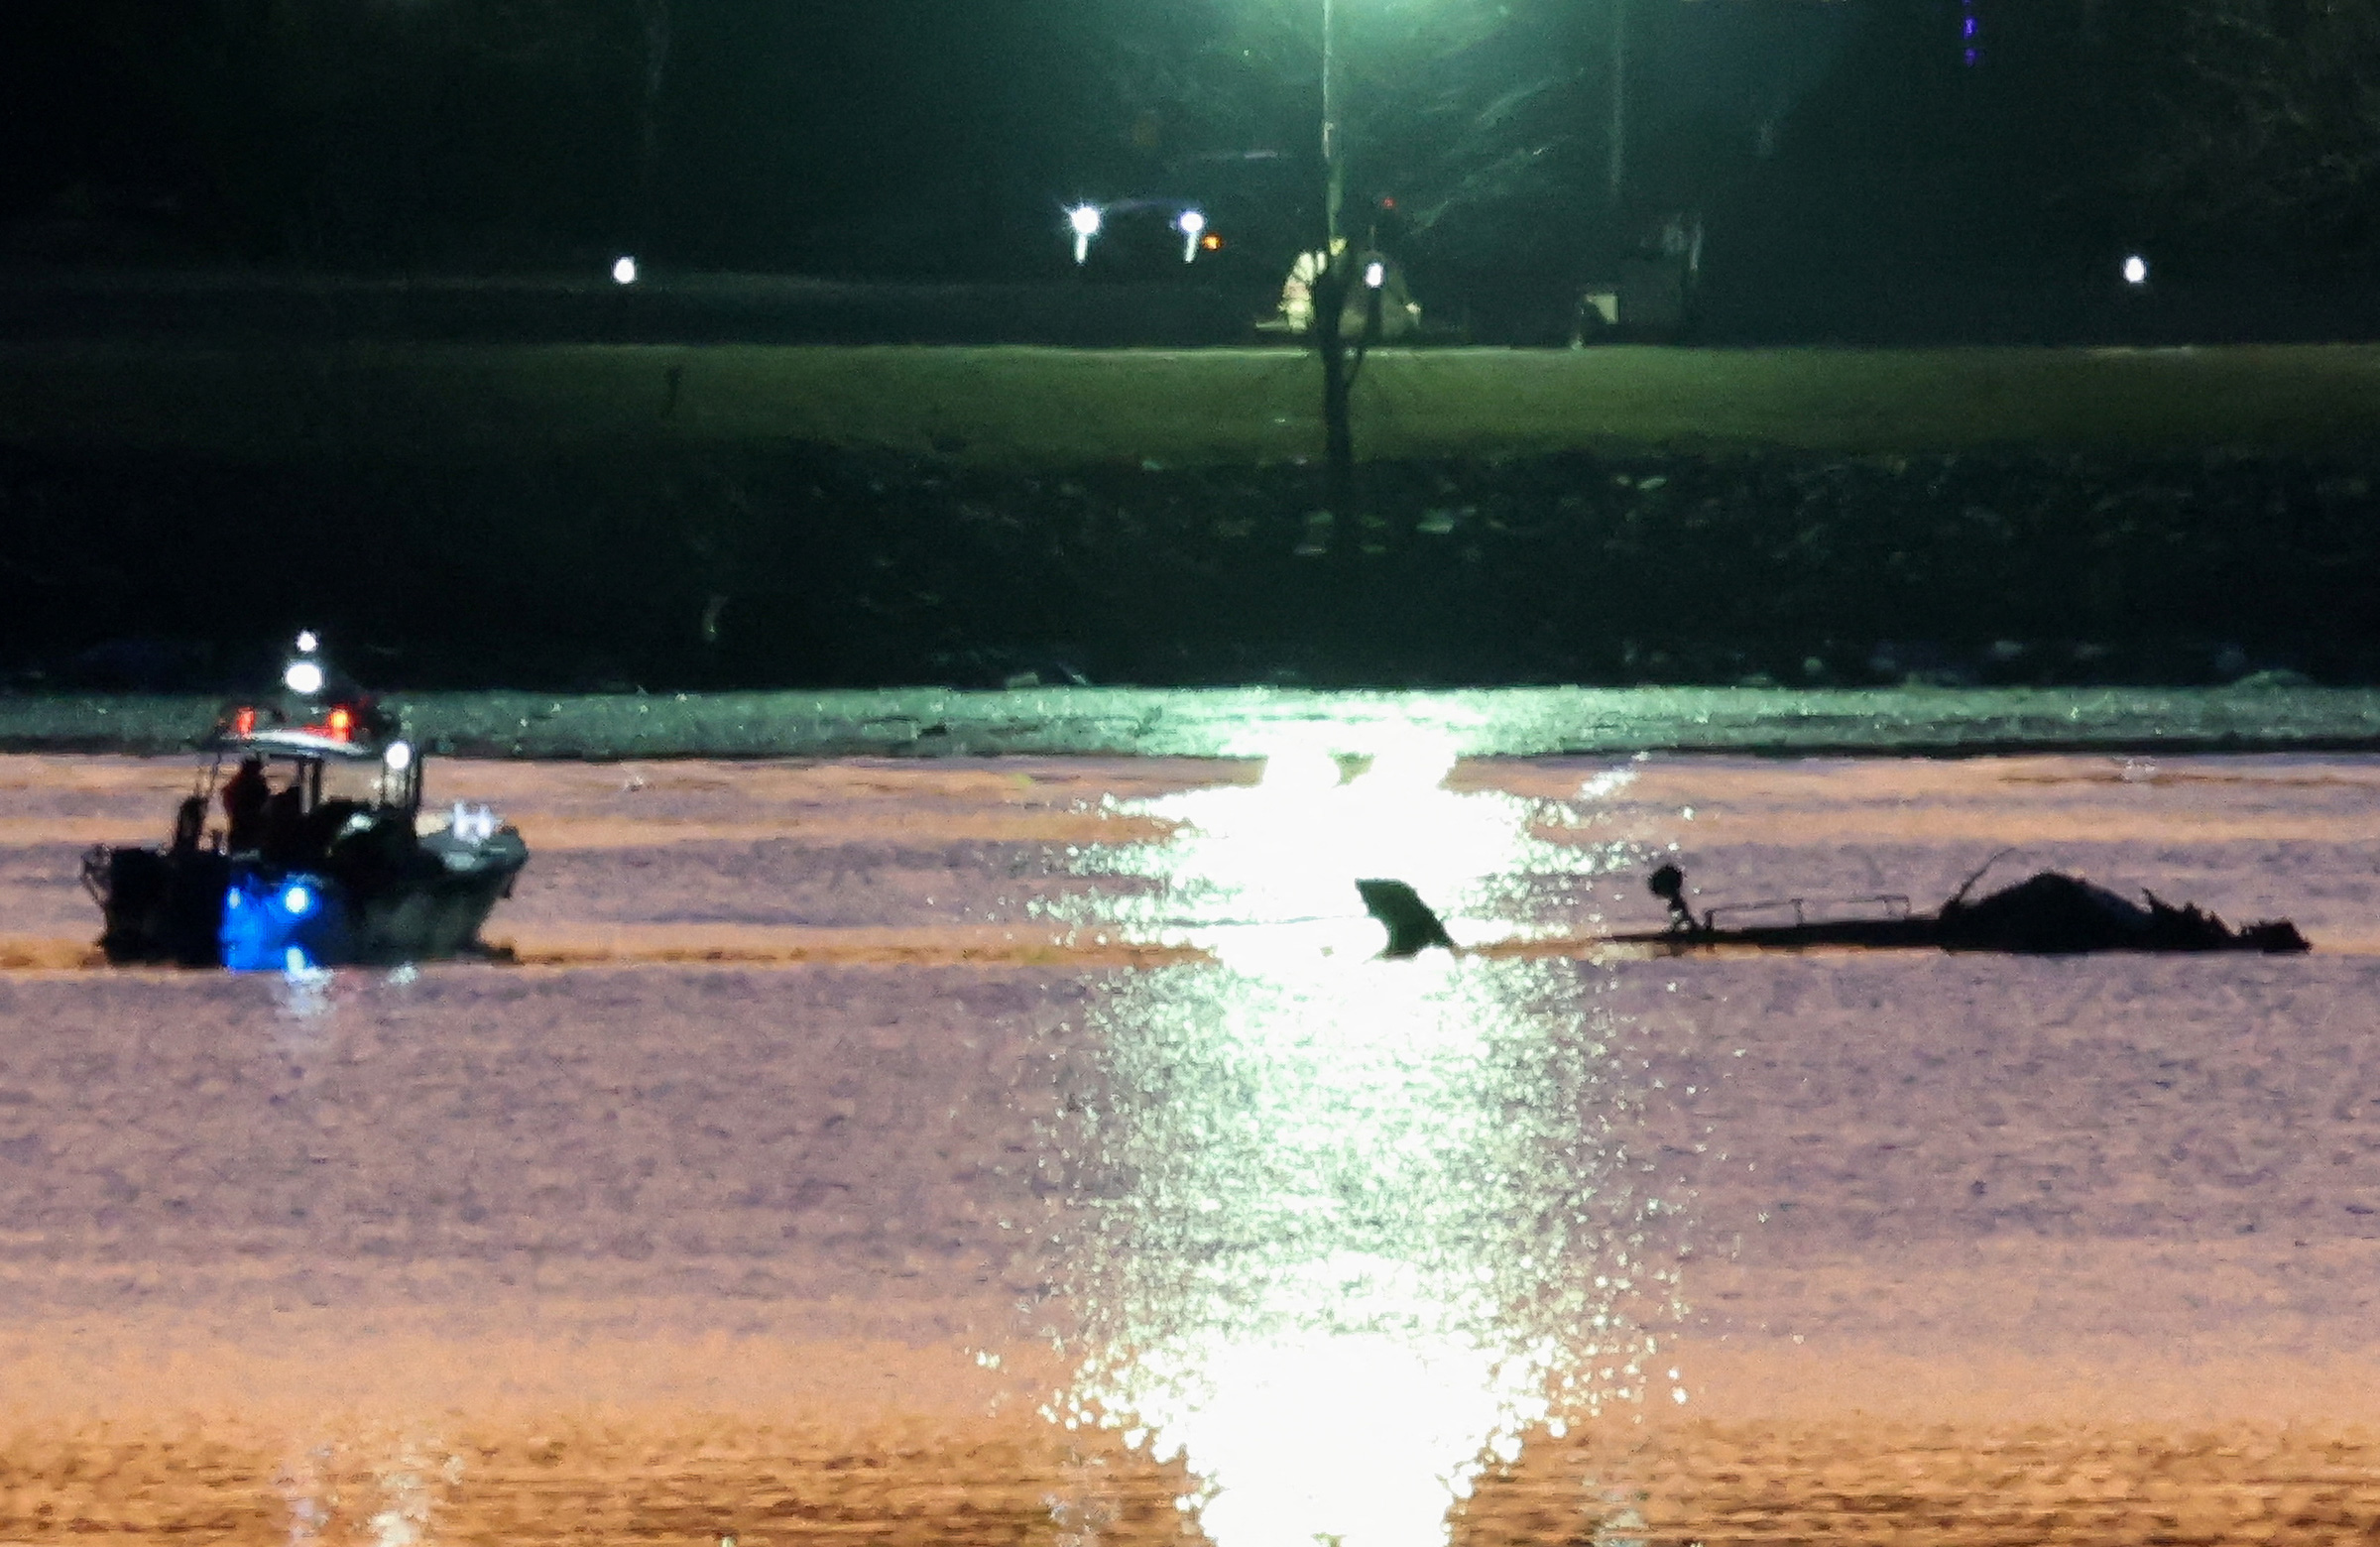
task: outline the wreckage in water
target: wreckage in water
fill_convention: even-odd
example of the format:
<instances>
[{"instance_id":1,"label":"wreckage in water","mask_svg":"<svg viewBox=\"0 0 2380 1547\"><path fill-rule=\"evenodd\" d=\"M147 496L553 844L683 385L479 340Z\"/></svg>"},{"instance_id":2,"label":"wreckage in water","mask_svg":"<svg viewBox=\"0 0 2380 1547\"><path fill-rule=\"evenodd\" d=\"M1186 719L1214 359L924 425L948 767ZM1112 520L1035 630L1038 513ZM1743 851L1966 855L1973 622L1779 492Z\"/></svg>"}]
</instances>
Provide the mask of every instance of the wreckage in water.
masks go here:
<instances>
[{"instance_id":1,"label":"wreckage in water","mask_svg":"<svg viewBox=\"0 0 2380 1547\"><path fill-rule=\"evenodd\" d=\"M1934 913L1913 912L1905 895L1815 899L1796 897L1711 907L1698 915L1685 899L1683 871L1665 863L1648 878L1648 886L1671 909L1666 928L1600 937L1580 943L1646 946L1678 952L1712 949L1924 949L2020 954L2257 952L2276 954L2306 952L2311 945L2291 920L2260 921L2235 928L2194 904L2172 905L2145 890L2139 902L2078 877L2050 870L1972 900L1968 896L1988 863ZM1368 880L1358 885L1369 912L1390 930L1386 957L1410 956L1432 945L1452 946L1436 915L1404 883Z\"/></svg>"}]
</instances>

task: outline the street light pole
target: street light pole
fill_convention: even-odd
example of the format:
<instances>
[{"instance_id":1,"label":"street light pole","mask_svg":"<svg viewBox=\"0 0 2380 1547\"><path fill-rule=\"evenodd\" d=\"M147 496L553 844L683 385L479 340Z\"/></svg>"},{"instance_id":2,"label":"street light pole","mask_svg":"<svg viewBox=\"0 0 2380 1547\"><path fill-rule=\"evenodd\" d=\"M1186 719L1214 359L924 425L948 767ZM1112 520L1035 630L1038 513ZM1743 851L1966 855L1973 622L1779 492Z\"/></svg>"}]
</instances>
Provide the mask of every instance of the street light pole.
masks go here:
<instances>
[{"instance_id":1,"label":"street light pole","mask_svg":"<svg viewBox=\"0 0 2380 1547\"><path fill-rule=\"evenodd\" d=\"M1322 16L1321 78L1322 111L1321 148L1326 175L1325 204L1326 226L1326 263L1333 254L1339 237L1339 224L1344 187L1341 139L1337 114L1335 0L1321 0Z\"/></svg>"},{"instance_id":2,"label":"street light pole","mask_svg":"<svg viewBox=\"0 0 2380 1547\"><path fill-rule=\"evenodd\" d=\"M1620 205L1625 177L1627 124L1626 97L1628 35L1628 0L1610 0L1612 9L1611 61L1611 98L1608 167L1608 201L1615 211Z\"/></svg>"},{"instance_id":3,"label":"street light pole","mask_svg":"<svg viewBox=\"0 0 2380 1547\"><path fill-rule=\"evenodd\" d=\"M641 0L644 52L640 98L637 242L640 253L651 249L654 234L660 124L659 116L671 39L670 0Z\"/></svg>"},{"instance_id":4,"label":"street light pole","mask_svg":"<svg viewBox=\"0 0 2380 1547\"><path fill-rule=\"evenodd\" d=\"M1340 220L1344 183L1336 79L1335 0L1322 0L1322 107L1321 146L1325 175L1325 245L1311 287L1313 332L1323 371L1326 500L1329 510L1341 522L1353 521L1353 460L1349 371L1343 325L1353 256L1341 252ZM1353 552L1356 535L1350 529L1333 534L1343 552Z\"/></svg>"}]
</instances>

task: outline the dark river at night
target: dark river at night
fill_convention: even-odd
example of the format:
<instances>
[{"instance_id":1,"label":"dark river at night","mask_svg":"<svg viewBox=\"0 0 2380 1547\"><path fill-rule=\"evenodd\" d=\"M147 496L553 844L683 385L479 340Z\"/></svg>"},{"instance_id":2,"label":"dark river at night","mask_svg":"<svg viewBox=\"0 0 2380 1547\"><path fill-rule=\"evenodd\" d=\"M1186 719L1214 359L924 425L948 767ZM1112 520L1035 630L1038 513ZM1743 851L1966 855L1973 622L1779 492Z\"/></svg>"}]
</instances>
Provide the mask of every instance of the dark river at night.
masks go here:
<instances>
[{"instance_id":1,"label":"dark river at night","mask_svg":"<svg viewBox=\"0 0 2380 1547\"><path fill-rule=\"evenodd\" d=\"M524 829L533 863L488 929L520 963L247 976L95 969L76 866L90 843L155 838L189 774L178 759L23 754L0 760L0 1538L364 1544L536 1540L1045 1542L1207 1539L1221 1547L1431 1547L1444 1542L2336 1542L2380 1529L2380 757L2357 754L1775 759L1724 756L1485 757L1447 725L1374 719L1278 724L1229 756L436 763L430 799L490 801ZM1998 878L2054 867L2247 919L2292 916L2316 943L2310 957L1676 956L1596 945L1595 935L1660 923L1645 872L1675 859L1703 900L1902 892L1926 908L2006 847ZM1467 950L1388 962L1352 882L1408 880Z\"/></svg>"}]
</instances>

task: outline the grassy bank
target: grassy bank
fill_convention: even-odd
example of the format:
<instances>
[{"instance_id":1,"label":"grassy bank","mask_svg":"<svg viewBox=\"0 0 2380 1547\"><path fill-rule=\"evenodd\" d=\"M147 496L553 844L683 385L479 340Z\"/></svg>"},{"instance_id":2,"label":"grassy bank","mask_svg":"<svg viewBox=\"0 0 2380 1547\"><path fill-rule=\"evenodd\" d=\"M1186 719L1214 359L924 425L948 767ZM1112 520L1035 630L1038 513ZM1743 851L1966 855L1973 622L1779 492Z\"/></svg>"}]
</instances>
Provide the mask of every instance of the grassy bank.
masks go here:
<instances>
[{"instance_id":1,"label":"grassy bank","mask_svg":"<svg viewBox=\"0 0 2380 1547\"><path fill-rule=\"evenodd\" d=\"M108 342L0 344L0 444L31 450L144 449L279 463L322 456L504 456L535 447L765 448L793 442L923 452L992 465L1058 465L1146 460L1178 464L1283 461L1314 454L1320 442L1314 363L1289 350L1082 351L1024 348L680 346L219 346ZM1834 453L1935 453L2004 445L2125 452L2197 451L2362 452L2380 435L2380 347L2339 345L2154 350L1459 350L1378 353L1358 386L1359 451L1370 458L1766 445Z\"/></svg>"}]
</instances>

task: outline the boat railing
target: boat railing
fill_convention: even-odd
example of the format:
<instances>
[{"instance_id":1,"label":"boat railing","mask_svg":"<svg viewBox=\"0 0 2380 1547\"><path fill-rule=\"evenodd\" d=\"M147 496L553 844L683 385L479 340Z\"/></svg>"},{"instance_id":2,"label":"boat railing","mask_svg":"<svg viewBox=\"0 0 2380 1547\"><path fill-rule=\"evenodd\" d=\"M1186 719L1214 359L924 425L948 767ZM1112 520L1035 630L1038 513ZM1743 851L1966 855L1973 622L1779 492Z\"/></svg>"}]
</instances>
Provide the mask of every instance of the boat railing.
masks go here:
<instances>
[{"instance_id":1,"label":"boat railing","mask_svg":"<svg viewBox=\"0 0 2380 1547\"><path fill-rule=\"evenodd\" d=\"M1708 930L1723 927L1744 928L1785 922L1783 915L1789 912L1791 923L1798 926L1820 923L1908 919L1912 911L1907 894L1881 893L1855 896L1808 898L1797 896L1713 906L1704 912L1703 927Z\"/></svg>"}]
</instances>

